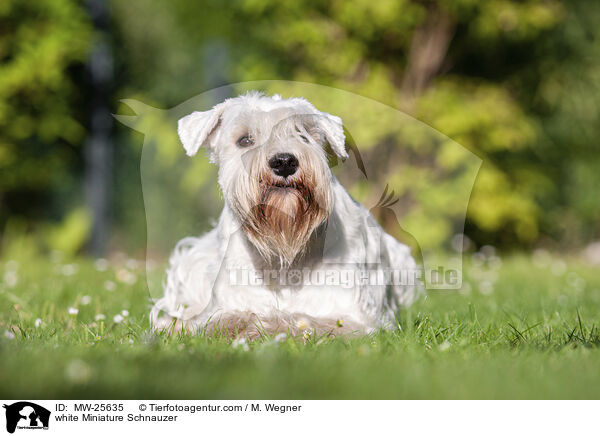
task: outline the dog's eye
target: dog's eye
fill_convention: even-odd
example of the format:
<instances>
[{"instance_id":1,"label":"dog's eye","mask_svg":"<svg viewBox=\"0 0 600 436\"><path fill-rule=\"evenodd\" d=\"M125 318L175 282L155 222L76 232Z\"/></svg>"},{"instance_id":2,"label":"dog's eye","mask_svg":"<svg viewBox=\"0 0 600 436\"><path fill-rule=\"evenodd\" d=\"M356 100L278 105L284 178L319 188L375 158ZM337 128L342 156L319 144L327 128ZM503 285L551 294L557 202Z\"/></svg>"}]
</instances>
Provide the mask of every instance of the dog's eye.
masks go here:
<instances>
[{"instance_id":1,"label":"dog's eye","mask_svg":"<svg viewBox=\"0 0 600 436\"><path fill-rule=\"evenodd\" d=\"M241 147L246 147L250 146L254 144L254 140L248 135L245 135L238 139L237 144Z\"/></svg>"},{"instance_id":2,"label":"dog's eye","mask_svg":"<svg viewBox=\"0 0 600 436\"><path fill-rule=\"evenodd\" d=\"M308 138L304 135L303 135L301 130L297 127L295 128L296 132L301 139L304 143L308 144L309 142Z\"/></svg>"}]
</instances>

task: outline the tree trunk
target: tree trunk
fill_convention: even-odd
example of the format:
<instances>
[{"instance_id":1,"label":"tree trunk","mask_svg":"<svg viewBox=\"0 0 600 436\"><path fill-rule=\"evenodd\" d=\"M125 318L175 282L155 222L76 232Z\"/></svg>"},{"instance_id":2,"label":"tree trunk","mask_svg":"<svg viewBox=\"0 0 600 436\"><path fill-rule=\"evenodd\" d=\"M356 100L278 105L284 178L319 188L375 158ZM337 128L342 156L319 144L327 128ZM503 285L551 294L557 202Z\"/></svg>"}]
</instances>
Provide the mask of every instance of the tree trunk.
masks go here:
<instances>
[{"instance_id":1,"label":"tree trunk","mask_svg":"<svg viewBox=\"0 0 600 436\"><path fill-rule=\"evenodd\" d=\"M415 100L431 83L433 79L439 72L446 57L448 48L455 31L455 22L447 12L435 6L430 6L424 21L415 31L411 43L406 69L404 73L401 87L402 105L408 110L412 109Z\"/></svg>"},{"instance_id":2,"label":"tree trunk","mask_svg":"<svg viewBox=\"0 0 600 436\"><path fill-rule=\"evenodd\" d=\"M109 17L108 4L103 0L87 0L86 5L95 27L95 40L87 67L90 93L90 133L85 145L85 166L84 185L86 200L92 216L92 231L89 243L89 251L97 257L105 254L109 232L109 215L111 195L112 167L113 152L111 139L112 119L110 108L110 95L113 72L113 59L111 47L107 40Z\"/></svg>"}]
</instances>

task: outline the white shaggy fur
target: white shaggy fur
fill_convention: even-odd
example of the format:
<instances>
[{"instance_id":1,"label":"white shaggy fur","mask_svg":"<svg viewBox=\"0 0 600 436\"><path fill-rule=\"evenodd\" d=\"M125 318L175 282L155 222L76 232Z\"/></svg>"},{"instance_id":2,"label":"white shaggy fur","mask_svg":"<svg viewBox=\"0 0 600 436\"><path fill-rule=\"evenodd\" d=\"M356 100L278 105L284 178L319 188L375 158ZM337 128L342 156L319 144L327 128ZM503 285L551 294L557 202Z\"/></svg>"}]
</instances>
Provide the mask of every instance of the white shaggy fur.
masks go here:
<instances>
[{"instance_id":1,"label":"white shaggy fur","mask_svg":"<svg viewBox=\"0 0 600 436\"><path fill-rule=\"evenodd\" d=\"M324 146L328 144L333 152L342 159L347 157L341 119L319 111L302 98L285 99L250 93L226 101L205 112L195 112L179 120L178 132L187 154L192 156L202 147L206 148L212 162L219 165L219 183L225 199L225 207L215 228L201 237L188 237L178 243L170 259L163 297L156 302L151 313L152 325L159 329L174 327L191 331L223 329L227 334L254 337L264 333L287 332L291 334L369 332L377 328L395 326L395 311L414 300L421 288L419 283L373 283L368 280L354 280L349 287L340 282L340 274L359 276L370 271L415 271L416 265L407 247L383 231L366 208L354 201L329 170ZM267 162L277 153L290 153L298 159L297 172L287 177L277 176ZM251 145L239 145L242 137L250 137ZM248 281L243 278L256 275L263 280ZM296 280L301 271L304 275L301 280ZM265 271L271 280L264 280Z\"/></svg>"}]
</instances>

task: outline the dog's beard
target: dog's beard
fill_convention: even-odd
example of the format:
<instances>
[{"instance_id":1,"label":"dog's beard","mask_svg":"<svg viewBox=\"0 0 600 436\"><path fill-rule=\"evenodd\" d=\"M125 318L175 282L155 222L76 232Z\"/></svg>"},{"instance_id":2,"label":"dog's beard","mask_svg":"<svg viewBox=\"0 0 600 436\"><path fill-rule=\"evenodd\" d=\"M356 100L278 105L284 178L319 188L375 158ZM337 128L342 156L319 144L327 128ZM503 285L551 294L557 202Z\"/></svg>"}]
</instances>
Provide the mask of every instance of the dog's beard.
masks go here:
<instances>
[{"instance_id":1,"label":"dog's beard","mask_svg":"<svg viewBox=\"0 0 600 436\"><path fill-rule=\"evenodd\" d=\"M302 177L297 177L290 181L281 182L267 175L259 179L257 200L246 216L242 218L242 226L249 239L267 261L279 260L280 266L288 266L297 258L301 257L305 252L313 231L327 219L329 211L329 205L328 188L323 186L317 188L315 182Z\"/></svg>"}]
</instances>

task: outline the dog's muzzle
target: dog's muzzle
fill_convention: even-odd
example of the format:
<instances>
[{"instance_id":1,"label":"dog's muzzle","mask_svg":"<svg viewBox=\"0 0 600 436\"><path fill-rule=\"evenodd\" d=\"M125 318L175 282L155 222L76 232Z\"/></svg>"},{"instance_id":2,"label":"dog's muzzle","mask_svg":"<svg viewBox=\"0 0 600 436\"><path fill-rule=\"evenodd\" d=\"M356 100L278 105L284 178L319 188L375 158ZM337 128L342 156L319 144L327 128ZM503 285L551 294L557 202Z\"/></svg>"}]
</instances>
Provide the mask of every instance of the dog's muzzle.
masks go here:
<instances>
[{"instance_id":1,"label":"dog's muzzle","mask_svg":"<svg viewBox=\"0 0 600 436\"><path fill-rule=\"evenodd\" d=\"M277 176L280 176L285 178L289 176L294 174L297 170L299 165L298 160L295 156L289 153L278 153L269 159L268 163L270 167Z\"/></svg>"}]
</instances>

